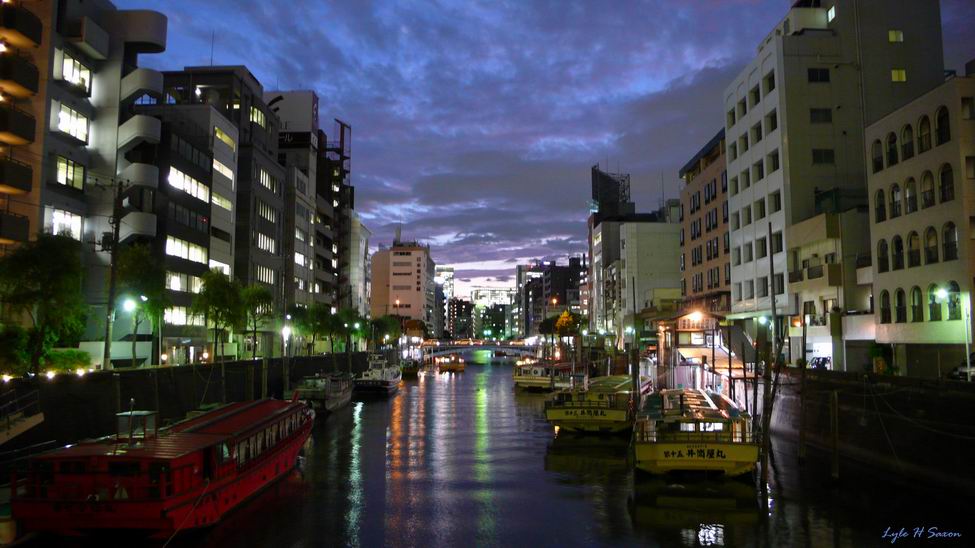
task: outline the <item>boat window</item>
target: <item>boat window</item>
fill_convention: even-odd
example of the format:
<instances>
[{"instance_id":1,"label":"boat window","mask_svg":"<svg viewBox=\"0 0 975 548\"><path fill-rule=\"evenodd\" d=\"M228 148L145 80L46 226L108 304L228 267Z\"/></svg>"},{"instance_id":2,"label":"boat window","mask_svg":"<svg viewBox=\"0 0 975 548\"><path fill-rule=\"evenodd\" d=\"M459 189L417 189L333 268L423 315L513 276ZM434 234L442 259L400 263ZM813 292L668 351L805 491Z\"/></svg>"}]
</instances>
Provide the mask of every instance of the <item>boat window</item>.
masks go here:
<instances>
[{"instance_id":1,"label":"boat window","mask_svg":"<svg viewBox=\"0 0 975 548\"><path fill-rule=\"evenodd\" d=\"M257 449L257 454L261 454L263 452L264 444L264 437L263 433L259 433L256 437L257 443L256 445Z\"/></svg>"},{"instance_id":2,"label":"boat window","mask_svg":"<svg viewBox=\"0 0 975 548\"><path fill-rule=\"evenodd\" d=\"M700 423L700 430L707 432L719 431L723 431L724 427L723 423L717 422L713 423Z\"/></svg>"},{"instance_id":3,"label":"boat window","mask_svg":"<svg viewBox=\"0 0 975 548\"><path fill-rule=\"evenodd\" d=\"M59 466L59 472L62 474L69 474L73 475L84 474L86 473L86 463L83 461L62 461Z\"/></svg>"},{"instance_id":4,"label":"boat window","mask_svg":"<svg viewBox=\"0 0 975 548\"><path fill-rule=\"evenodd\" d=\"M108 465L108 471L110 475L117 476L137 476L140 472L140 462L110 462Z\"/></svg>"},{"instance_id":5,"label":"boat window","mask_svg":"<svg viewBox=\"0 0 975 548\"><path fill-rule=\"evenodd\" d=\"M221 443L219 449L217 453L218 457L218 462L221 464L231 459L230 446L226 443Z\"/></svg>"},{"instance_id":6,"label":"boat window","mask_svg":"<svg viewBox=\"0 0 975 548\"><path fill-rule=\"evenodd\" d=\"M696 431L696 427L695 423L682 422L681 424L680 422L680 431L685 432L694 432Z\"/></svg>"},{"instance_id":7,"label":"boat window","mask_svg":"<svg viewBox=\"0 0 975 548\"><path fill-rule=\"evenodd\" d=\"M243 465L247 462L248 458L248 440L241 440L238 444L238 464Z\"/></svg>"}]
</instances>

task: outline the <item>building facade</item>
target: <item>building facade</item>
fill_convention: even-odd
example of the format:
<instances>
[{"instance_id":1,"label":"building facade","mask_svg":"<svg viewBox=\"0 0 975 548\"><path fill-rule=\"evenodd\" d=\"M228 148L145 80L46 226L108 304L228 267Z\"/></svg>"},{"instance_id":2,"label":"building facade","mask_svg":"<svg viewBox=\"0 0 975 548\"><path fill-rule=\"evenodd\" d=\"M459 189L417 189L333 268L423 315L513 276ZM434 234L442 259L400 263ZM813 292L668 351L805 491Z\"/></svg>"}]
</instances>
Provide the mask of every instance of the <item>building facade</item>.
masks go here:
<instances>
[{"instance_id":1,"label":"building facade","mask_svg":"<svg viewBox=\"0 0 975 548\"><path fill-rule=\"evenodd\" d=\"M432 333L434 325L435 297L434 266L429 247L415 242L402 242L397 235L391 247L378 249L372 256L371 262L372 283L370 309L372 318L387 315L393 315L424 322Z\"/></svg>"},{"instance_id":2,"label":"building facade","mask_svg":"<svg viewBox=\"0 0 975 548\"><path fill-rule=\"evenodd\" d=\"M725 158L724 130L722 128L680 171L680 176L684 184L681 189L680 267L682 272L681 286L682 308L689 310L703 310L726 315L731 309L731 279L728 186Z\"/></svg>"},{"instance_id":3,"label":"building facade","mask_svg":"<svg viewBox=\"0 0 975 548\"><path fill-rule=\"evenodd\" d=\"M869 175L871 248L873 255L873 287L877 343L893 347L893 363L899 372L914 376L941 377L965 359L965 350L972 338L971 315L975 246L968 235L971 219L975 217L975 88L975 63L969 63L966 77L954 77L866 128L865 152L870 159Z\"/></svg>"}]
</instances>

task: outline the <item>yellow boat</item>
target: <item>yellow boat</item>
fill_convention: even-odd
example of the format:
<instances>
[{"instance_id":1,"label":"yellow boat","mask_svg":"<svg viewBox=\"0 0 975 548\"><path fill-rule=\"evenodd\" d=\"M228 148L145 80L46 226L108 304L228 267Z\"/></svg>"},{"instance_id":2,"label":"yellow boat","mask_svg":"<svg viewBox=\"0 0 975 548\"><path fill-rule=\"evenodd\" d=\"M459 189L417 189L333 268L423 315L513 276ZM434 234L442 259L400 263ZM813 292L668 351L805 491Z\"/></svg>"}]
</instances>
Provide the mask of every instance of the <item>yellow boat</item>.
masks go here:
<instances>
[{"instance_id":1,"label":"yellow boat","mask_svg":"<svg viewBox=\"0 0 975 548\"><path fill-rule=\"evenodd\" d=\"M616 376L597 377L588 383L582 383L576 388L557 393L551 401L546 402L545 409L546 419L555 426L569 431L612 433L628 431L632 429L635 416L634 408L631 402L632 381L629 376L620 375ZM650 390L651 384L649 377L640 376L640 393L644 394Z\"/></svg>"},{"instance_id":2,"label":"yellow boat","mask_svg":"<svg viewBox=\"0 0 975 548\"><path fill-rule=\"evenodd\" d=\"M752 431L751 417L726 397L720 394L699 389L660 390L647 398L635 424L635 465L637 469L654 474L661 474L674 471L720 472L728 476L738 476L754 471L759 453L758 437Z\"/></svg>"},{"instance_id":3,"label":"yellow boat","mask_svg":"<svg viewBox=\"0 0 975 548\"><path fill-rule=\"evenodd\" d=\"M572 376L572 365L568 363L555 364L548 362L541 362L531 358L516 361L513 373L513 381L516 388L532 391L550 391L571 388L574 384L578 383L579 375ZM580 370L585 369L580 366Z\"/></svg>"},{"instance_id":4,"label":"yellow boat","mask_svg":"<svg viewBox=\"0 0 975 548\"><path fill-rule=\"evenodd\" d=\"M442 360L438 363L440 373L449 372L463 372L466 367L463 359L455 356L451 356L440 359Z\"/></svg>"}]
</instances>

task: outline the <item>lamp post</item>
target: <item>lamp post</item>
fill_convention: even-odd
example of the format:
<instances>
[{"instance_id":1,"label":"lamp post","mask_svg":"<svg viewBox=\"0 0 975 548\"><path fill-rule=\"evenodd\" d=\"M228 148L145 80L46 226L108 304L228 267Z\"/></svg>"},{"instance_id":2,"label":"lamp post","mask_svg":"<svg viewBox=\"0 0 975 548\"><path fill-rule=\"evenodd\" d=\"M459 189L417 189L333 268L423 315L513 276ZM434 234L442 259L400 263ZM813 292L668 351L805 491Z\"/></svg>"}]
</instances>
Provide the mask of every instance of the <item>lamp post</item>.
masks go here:
<instances>
[{"instance_id":1,"label":"lamp post","mask_svg":"<svg viewBox=\"0 0 975 548\"><path fill-rule=\"evenodd\" d=\"M282 365L283 387L283 392L282 397L287 399L290 386L290 376L288 358L288 343L292 333L291 327L286 323L281 329L282 341Z\"/></svg>"}]
</instances>

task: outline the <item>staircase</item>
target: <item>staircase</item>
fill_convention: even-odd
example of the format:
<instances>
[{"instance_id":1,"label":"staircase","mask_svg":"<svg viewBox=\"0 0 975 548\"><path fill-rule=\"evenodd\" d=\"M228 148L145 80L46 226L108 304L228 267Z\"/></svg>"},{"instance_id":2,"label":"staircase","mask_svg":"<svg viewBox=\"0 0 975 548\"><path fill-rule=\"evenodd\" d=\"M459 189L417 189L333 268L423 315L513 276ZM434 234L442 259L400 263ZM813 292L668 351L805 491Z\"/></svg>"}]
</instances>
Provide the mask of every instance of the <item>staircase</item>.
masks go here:
<instances>
[{"instance_id":1,"label":"staircase","mask_svg":"<svg viewBox=\"0 0 975 548\"><path fill-rule=\"evenodd\" d=\"M31 429L44 421L44 414L40 411L39 396L37 389L27 393L19 395L12 391L0 396L0 445Z\"/></svg>"}]
</instances>

